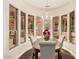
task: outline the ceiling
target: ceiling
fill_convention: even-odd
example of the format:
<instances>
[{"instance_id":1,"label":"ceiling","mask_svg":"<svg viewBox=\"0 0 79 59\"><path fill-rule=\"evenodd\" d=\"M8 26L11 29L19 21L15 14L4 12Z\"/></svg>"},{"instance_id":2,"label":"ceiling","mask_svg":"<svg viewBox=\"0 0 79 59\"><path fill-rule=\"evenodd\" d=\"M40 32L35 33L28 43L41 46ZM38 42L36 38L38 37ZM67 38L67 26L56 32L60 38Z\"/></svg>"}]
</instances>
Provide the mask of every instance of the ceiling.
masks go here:
<instances>
[{"instance_id":1,"label":"ceiling","mask_svg":"<svg viewBox=\"0 0 79 59\"><path fill-rule=\"evenodd\" d=\"M39 8L45 8L45 7L48 3L49 7L47 8L56 8L68 3L69 1L73 1L71 0L25 0L26 3L32 6Z\"/></svg>"}]
</instances>

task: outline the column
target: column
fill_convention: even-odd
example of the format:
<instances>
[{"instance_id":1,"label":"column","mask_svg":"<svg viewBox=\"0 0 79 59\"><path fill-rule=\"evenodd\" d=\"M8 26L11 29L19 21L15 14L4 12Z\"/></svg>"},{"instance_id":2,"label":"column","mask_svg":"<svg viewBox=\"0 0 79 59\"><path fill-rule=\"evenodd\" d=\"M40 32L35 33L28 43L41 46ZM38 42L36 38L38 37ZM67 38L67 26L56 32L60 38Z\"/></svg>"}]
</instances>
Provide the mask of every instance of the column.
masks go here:
<instances>
[{"instance_id":1,"label":"column","mask_svg":"<svg viewBox=\"0 0 79 59\"><path fill-rule=\"evenodd\" d=\"M42 16L43 25L42 28L42 33L44 31L44 16ZM44 38L43 34L42 34L42 38Z\"/></svg>"},{"instance_id":2,"label":"column","mask_svg":"<svg viewBox=\"0 0 79 59\"><path fill-rule=\"evenodd\" d=\"M26 14L26 41L28 41L28 14Z\"/></svg>"},{"instance_id":3,"label":"column","mask_svg":"<svg viewBox=\"0 0 79 59\"><path fill-rule=\"evenodd\" d=\"M51 36L50 37L53 41L53 17L51 15L50 20L50 30Z\"/></svg>"},{"instance_id":4,"label":"column","mask_svg":"<svg viewBox=\"0 0 79 59\"><path fill-rule=\"evenodd\" d=\"M17 30L18 33L17 40L17 44L20 45L20 40L21 40L20 36L21 32L21 12L22 11L18 10L18 14L17 18L18 16L17 21L18 25L17 23L18 31Z\"/></svg>"},{"instance_id":5,"label":"column","mask_svg":"<svg viewBox=\"0 0 79 59\"><path fill-rule=\"evenodd\" d=\"M36 16L34 16L34 37L36 40Z\"/></svg>"},{"instance_id":6,"label":"column","mask_svg":"<svg viewBox=\"0 0 79 59\"><path fill-rule=\"evenodd\" d=\"M67 40L69 43L69 38L70 34L69 36L70 30L70 25L69 14L67 14Z\"/></svg>"},{"instance_id":7,"label":"column","mask_svg":"<svg viewBox=\"0 0 79 59\"><path fill-rule=\"evenodd\" d=\"M58 25L59 33L59 39L61 39L61 16L59 16L59 27Z\"/></svg>"},{"instance_id":8,"label":"column","mask_svg":"<svg viewBox=\"0 0 79 59\"><path fill-rule=\"evenodd\" d=\"M54 41L53 37L54 39L53 35L53 31L54 33L53 28L53 17L51 17L52 19L52 38Z\"/></svg>"}]
</instances>

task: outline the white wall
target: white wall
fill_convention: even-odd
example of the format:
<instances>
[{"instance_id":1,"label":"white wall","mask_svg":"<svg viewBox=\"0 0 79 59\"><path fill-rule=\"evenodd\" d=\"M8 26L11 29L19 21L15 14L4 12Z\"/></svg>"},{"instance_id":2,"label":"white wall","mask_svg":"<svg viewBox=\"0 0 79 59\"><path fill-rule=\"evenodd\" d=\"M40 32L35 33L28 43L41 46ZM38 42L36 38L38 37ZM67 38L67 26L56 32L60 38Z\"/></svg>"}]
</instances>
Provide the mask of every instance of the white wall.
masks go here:
<instances>
[{"instance_id":1,"label":"white wall","mask_svg":"<svg viewBox=\"0 0 79 59\"><path fill-rule=\"evenodd\" d=\"M8 24L9 20L7 19L9 19L7 15L9 15L9 13L8 9L9 11L8 0L5 1L2 2L4 2L3 7L4 5L3 9L4 13L3 11L3 17L4 15L3 20L3 29L4 27L3 31L3 35L4 33L3 38L3 55L4 53L3 58L5 59L9 59L9 44L8 46L9 42L8 44L9 40L8 37L9 39L8 32L9 34L8 28L9 22Z\"/></svg>"},{"instance_id":2,"label":"white wall","mask_svg":"<svg viewBox=\"0 0 79 59\"><path fill-rule=\"evenodd\" d=\"M76 10L76 5L74 4L76 4L75 0L73 0L67 4L64 5L58 8L52 9L49 10L49 15L53 17L55 16L59 16L60 20L61 23L61 16L67 14L67 19L68 23L67 27L68 26L67 30L68 34L67 32L68 40L64 42L64 44L63 48L70 52L75 58L76 54L76 45L69 42L69 13ZM61 29L58 30L61 31ZM60 26L59 27L60 29Z\"/></svg>"},{"instance_id":3,"label":"white wall","mask_svg":"<svg viewBox=\"0 0 79 59\"><path fill-rule=\"evenodd\" d=\"M25 3L23 0L8 0L10 1L6 0L4 3L4 59L19 59L17 58L23 54L23 53L31 48L31 45L28 39L29 38L27 38L25 43L24 44L20 44L20 40L18 43L19 45L11 50L9 50L9 35L8 37L9 33L9 26L8 28L9 22L9 4L10 4L19 9L18 17L19 15L20 17L20 11L22 11L26 13L26 24L28 23L28 16L27 18L28 14L30 14L36 16L40 16L44 15L45 11L44 13L44 10L38 9L30 6L26 4ZM74 0L72 2L59 8L55 9L51 9L49 13L50 16L60 16L66 14L70 14L68 13L74 10L75 10L75 4ZM75 56L75 45L74 45L70 43L69 42L68 40L66 43L65 41L64 48L67 49L69 51ZM20 24L20 18L17 19L19 19L18 23ZM20 28L20 25L18 25L19 27L17 28ZM26 27L27 28L28 25L26 25ZM27 29L26 29L26 31L29 31ZM26 37L28 36L26 33ZM25 32L27 33L29 32L27 32Z\"/></svg>"},{"instance_id":4,"label":"white wall","mask_svg":"<svg viewBox=\"0 0 79 59\"><path fill-rule=\"evenodd\" d=\"M73 0L68 3L58 8L52 9L49 10L49 15L52 16L59 16L57 15L61 16L60 15L68 14L74 10L76 9L76 4L75 6L76 2L77 1Z\"/></svg>"},{"instance_id":5,"label":"white wall","mask_svg":"<svg viewBox=\"0 0 79 59\"><path fill-rule=\"evenodd\" d=\"M18 46L17 46L14 48L13 49L9 50L9 26L8 25L9 25L9 4L13 5L14 7L18 8L18 16L20 16L20 13L22 11L26 13L26 24L28 23L28 14L30 14L30 15L34 15L34 16L41 16L43 12L36 8L30 7L28 5L24 4L24 1L23 0L6 0L6 1L4 1L4 42L3 43L4 43L4 48L3 49L4 49L4 56L3 57L4 57L4 59L18 59L18 57L20 57L25 52L28 51L29 49L31 49L31 44L30 44L30 41L28 40L28 38L26 39L26 42L22 44L20 44L20 39L19 39L19 41L18 41ZM18 24L18 28L20 28L20 17L18 18L18 22L19 24ZM26 25L26 28L27 28L28 25ZM26 29L26 31L29 31ZM26 37L29 35L26 35ZM19 33L19 35L21 34ZM25 32L28 33L28 32ZM19 30L20 31L20 30ZM20 38L20 37L19 38Z\"/></svg>"},{"instance_id":6,"label":"white wall","mask_svg":"<svg viewBox=\"0 0 79 59\"><path fill-rule=\"evenodd\" d=\"M36 8L34 8L30 6L29 6L26 4L25 3L23 0L10 0L9 3L15 7L17 7L19 11L19 14L18 15L20 16L20 11L22 11L26 13L26 24L28 24L28 14L35 16L41 16L43 12ZM27 39L26 37L26 42L24 44L20 44L20 40L19 39L19 43L18 41L19 45L11 50L9 52L9 59L16 59L22 55L22 54L30 49L31 49L31 45L29 40L28 39L27 35L28 36L26 33L26 35ZM25 32L28 33L28 29L25 30L27 31ZM20 25L20 18L19 19L19 23ZM29 26L27 25L26 25L26 28ZM21 26L19 26L19 27L20 27ZM34 30L35 30L35 29L34 28Z\"/></svg>"}]
</instances>

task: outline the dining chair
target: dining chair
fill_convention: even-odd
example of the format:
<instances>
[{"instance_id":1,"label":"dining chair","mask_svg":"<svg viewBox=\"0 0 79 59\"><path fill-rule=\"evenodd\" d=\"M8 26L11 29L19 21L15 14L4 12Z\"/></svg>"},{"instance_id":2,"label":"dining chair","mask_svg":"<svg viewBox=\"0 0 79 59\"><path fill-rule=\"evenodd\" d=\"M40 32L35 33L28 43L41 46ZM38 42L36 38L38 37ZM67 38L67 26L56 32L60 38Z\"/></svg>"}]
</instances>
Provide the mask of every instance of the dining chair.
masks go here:
<instances>
[{"instance_id":1,"label":"dining chair","mask_svg":"<svg viewBox=\"0 0 79 59\"><path fill-rule=\"evenodd\" d=\"M55 49L56 43L54 42L49 41L46 41L38 43L40 44L40 59L55 59Z\"/></svg>"},{"instance_id":2,"label":"dining chair","mask_svg":"<svg viewBox=\"0 0 79 59\"><path fill-rule=\"evenodd\" d=\"M32 57L32 59L34 59L35 55L35 50L33 46L33 41L30 35L29 37L32 47L32 52L33 50L32 54L33 52Z\"/></svg>"},{"instance_id":3,"label":"dining chair","mask_svg":"<svg viewBox=\"0 0 79 59\"><path fill-rule=\"evenodd\" d=\"M61 40L60 45L58 49L56 49L56 51L58 54L58 59L62 59L61 52L63 45L65 37L65 35L62 39L62 42Z\"/></svg>"}]
</instances>

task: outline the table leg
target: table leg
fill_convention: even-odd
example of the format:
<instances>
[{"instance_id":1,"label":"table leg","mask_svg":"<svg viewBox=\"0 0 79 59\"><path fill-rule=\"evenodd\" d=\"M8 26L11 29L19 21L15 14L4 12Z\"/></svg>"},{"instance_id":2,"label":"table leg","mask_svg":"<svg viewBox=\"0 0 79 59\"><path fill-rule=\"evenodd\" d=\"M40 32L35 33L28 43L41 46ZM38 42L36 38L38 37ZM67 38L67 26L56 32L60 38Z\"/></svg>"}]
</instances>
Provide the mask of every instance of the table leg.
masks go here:
<instances>
[{"instance_id":1,"label":"table leg","mask_svg":"<svg viewBox=\"0 0 79 59\"><path fill-rule=\"evenodd\" d=\"M38 51L36 49L35 55L35 59L38 59Z\"/></svg>"}]
</instances>

